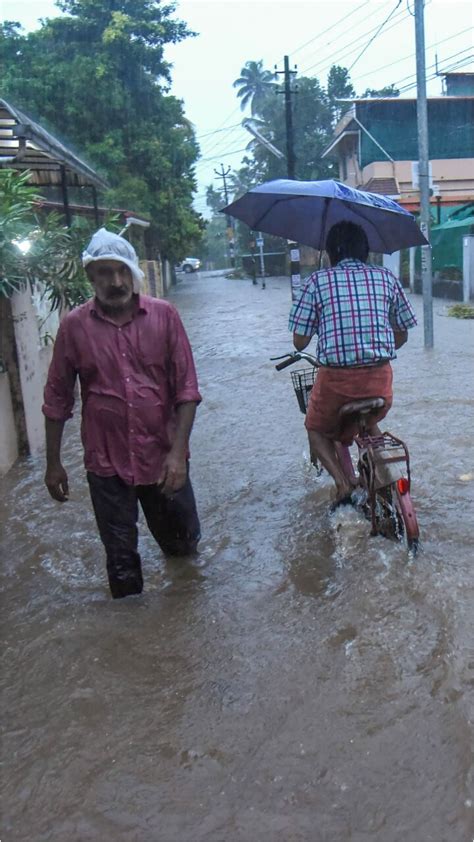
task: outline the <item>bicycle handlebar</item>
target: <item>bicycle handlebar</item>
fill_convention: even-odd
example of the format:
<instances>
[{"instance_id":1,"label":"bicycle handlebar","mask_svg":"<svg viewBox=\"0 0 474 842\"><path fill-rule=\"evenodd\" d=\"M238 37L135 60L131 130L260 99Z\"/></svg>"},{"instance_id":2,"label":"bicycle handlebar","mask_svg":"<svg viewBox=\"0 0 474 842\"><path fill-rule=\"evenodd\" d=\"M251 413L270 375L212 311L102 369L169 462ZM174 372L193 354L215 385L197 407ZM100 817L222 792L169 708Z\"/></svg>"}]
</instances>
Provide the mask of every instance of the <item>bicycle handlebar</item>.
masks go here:
<instances>
[{"instance_id":1,"label":"bicycle handlebar","mask_svg":"<svg viewBox=\"0 0 474 842\"><path fill-rule=\"evenodd\" d=\"M318 363L315 357L303 351L296 351L291 353L280 356L281 357L269 358L273 361L280 359L284 361L275 366L276 370L280 371L303 359L308 362L314 367L318 367Z\"/></svg>"},{"instance_id":2,"label":"bicycle handlebar","mask_svg":"<svg viewBox=\"0 0 474 842\"><path fill-rule=\"evenodd\" d=\"M278 371L280 371L287 367L292 365L300 359L299 355L295 355L290 358L285 359L284 361L276 365L275 368Z\"/></svg>"}]
</instances>

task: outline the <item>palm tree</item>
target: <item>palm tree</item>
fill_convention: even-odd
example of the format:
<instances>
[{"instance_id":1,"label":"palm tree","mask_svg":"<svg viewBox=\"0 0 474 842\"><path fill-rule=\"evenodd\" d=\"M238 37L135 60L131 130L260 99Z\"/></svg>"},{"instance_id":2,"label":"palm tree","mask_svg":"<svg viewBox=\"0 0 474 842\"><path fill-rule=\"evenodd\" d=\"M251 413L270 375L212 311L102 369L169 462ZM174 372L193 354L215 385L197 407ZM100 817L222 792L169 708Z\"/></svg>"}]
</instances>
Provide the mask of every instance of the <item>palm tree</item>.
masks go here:
<instances>
[{"instance_id":1,"label":"palm tree","mask_svg":"<svg viewBox=\"0 0 474 842\"><path fill-rule=\"evenodd\" d=\"M234 81L233 87L239 89L237 95L241 100L241 108L243 111L250 102L251 114L253 115L257 114L263 102L274 87L274 74L263 68L263 60L257 61L247 61L244 67L242 68L240 77Z\"/></svg>"}]
</instances>

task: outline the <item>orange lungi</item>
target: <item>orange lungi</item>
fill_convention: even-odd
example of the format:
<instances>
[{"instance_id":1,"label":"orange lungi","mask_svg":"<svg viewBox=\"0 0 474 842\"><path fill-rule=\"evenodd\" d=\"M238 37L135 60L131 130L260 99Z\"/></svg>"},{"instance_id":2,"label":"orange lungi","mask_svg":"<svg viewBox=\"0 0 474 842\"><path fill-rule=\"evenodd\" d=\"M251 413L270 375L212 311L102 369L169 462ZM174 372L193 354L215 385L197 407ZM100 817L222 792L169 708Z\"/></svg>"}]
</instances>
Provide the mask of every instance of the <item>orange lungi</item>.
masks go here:
<instances>
[{"instance_id":1,"label":"orange lungi","mask_svg":"<svg viewBox=\"0 0 474 842\"><path fill-rule=\"evenodd\" d=\"M393 375L390 362L381 364L361 367L320 367L309 399L305 423L307 429L316 431L350 445L357 431L357 425L349 423L344 425L344 429L340 432L338 412L345 403L366 398L383 397L387 404L376 414L371 415L371 421L375 423L385 417L391 406L393 397L392 385Z\"/></svg>"}]
</instances>

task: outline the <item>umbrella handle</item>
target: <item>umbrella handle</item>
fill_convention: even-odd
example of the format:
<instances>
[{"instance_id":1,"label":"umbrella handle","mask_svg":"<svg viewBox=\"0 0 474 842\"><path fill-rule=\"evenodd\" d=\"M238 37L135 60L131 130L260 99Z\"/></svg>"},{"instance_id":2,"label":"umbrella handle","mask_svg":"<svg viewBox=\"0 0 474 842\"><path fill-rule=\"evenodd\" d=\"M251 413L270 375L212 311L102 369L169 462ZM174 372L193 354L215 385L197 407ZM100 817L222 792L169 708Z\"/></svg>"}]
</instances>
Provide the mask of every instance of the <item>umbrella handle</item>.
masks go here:
<instances>
[{"instance_id":1,"label":"umbrella handle","mask_svg":"<svg viewBox=\"0 0 474 842\"><path fill-rule=\"evenodd\" d=\"M319 269L321 269L322 261L322 254L326 237L326 227L330 198L325 198L323 213L322 218L321 230L319 246Z\"/></svg>"}]
</instances>

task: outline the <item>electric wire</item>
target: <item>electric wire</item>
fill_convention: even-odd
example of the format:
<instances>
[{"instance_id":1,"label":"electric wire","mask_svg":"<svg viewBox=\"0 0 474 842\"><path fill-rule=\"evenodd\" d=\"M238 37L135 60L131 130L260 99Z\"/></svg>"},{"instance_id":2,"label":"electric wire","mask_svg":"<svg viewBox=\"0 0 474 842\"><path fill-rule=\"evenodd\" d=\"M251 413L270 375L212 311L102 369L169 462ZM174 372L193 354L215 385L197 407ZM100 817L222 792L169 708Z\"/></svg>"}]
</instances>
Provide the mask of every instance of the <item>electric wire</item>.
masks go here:
<instances>
[{"instance_id":1,"label":"electric wire","mask_svg":"<svg viewBox=\"0 0 474 842\"><path fill-rule=\"evenodd\" d=\"M365 6L370 2L370 0L366 0L363 3L347 15L343 16L330 26L326 29L316 35L289 53L293 57L299 52L307 46L322 37L333 29L341 23L346 21L350 17ZM364 18L362 22L363 22L368 18Z\"/></svg>"},{"instance_id":2,"label":"electric wire","mask_svg":"<svg viewBox=\"0 0 474 842\"><path fill-rule=\"evenodd\" d=\"M396 65L417 55L413 52L395 60L385 65L381 66L352 78L352 83L362 79L380 72L380 71ZM426 48L426 52L451 40L466 32L471 30L471 26L467 28L451 35L446 38L429 45ZM469 47L465 49L472 49ZM465 52L466 50L460 51Z\"/></svg>"},{"instance_id":3,"label":"electric wire","mask_svg":"<svg viewBox=\"0 0 474 842\"><path fill-rule=\"evenodd\" d=\"M207 137L213 135L226 131L228 129L241 126L241 122L234 124L230 125L232 126L227 126L223 128L212 130L201 135L197 135L194 139L199 140Z\"/></svg>"},{"instance_id":4,"label":"electric wire","mask_svg":"<svg viewBox=\"0 0 474 842\"><path fill-rule=\"evenodd\" d=\"M356 51L360 43L364 42L367 37L376 32L380 25L380 23L367 31L336 48L329 56L325 56L318 61L304 68L300 73L304 74L308 71L325 64L330 60L332 65L340 55L344 57L352 54L345 51L349 48L353 46L352 53ZM408 18L407 14L402 8L395 16L392 24L387 31L391 29L401 21ZM330 47L338 42L347 32L351 31L352 27L342 32L339 38L327 43L326 47Z\"/></svg>"},{"instance_id":5,"label":"electric wire","mask_svg":"<svg viewBox=\"0 0 474 842\"><path fill-rule=\"evenodd\" d=\"M385 19L371 39L368 41L366 45L348 69L349 74L353 68L380 33L390 19L401 5L402 0L398 0L397 5L393 9L386 19Z\"/></svg>"}]
</instances>

